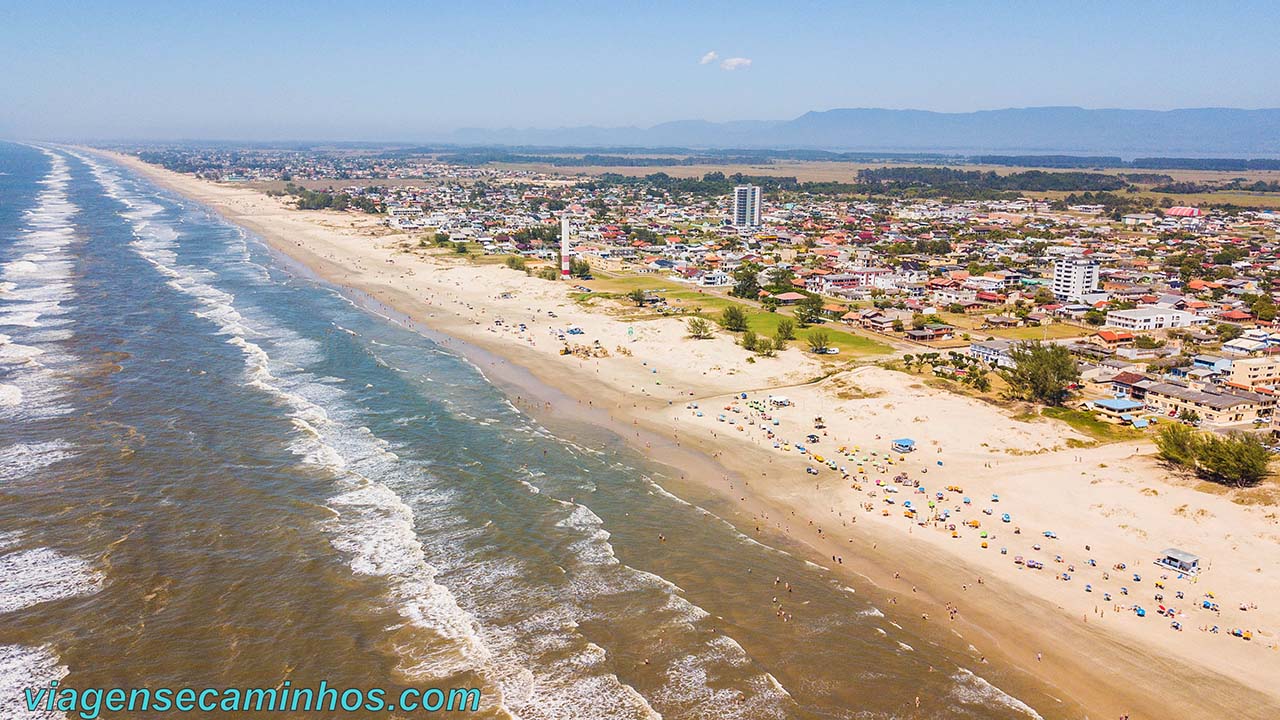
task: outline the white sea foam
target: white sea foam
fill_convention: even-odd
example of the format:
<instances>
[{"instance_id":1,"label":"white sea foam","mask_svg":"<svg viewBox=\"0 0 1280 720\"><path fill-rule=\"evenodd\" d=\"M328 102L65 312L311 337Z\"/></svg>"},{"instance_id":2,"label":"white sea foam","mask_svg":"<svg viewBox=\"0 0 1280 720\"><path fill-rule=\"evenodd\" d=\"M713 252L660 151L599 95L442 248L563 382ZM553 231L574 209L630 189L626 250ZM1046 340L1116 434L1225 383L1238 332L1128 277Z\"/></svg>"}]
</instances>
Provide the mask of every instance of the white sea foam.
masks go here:
<instances>
[{"instance_id":1,"label":"white sea foam","mask_svg":"<svg viewBox=\"0 0 1280 720\"><path fill-rule=\"evenodd\" d=\"M771 674L763 673L753 676L745 689L728 687L712 682L708 670L718 665L745 666L749 661L739 645L730 638L719 636L707 644L705 650L681 657L666 668L664 689L658 694L664 703L672 703L686 710L690 716L731 719L740 718L784 718L790 715L788 707L789 694Z\"/></svg>"},{"instance_id":2,"label":"white sea foam","mask_svg":"<svg viewBox=\"0 0 1280 720\"><path fill-rule=\"evenodd\" d=\"M481 640L475 619L460 609L455 598L447 588L435 582L437 571L426 562L422 546L413 530L413 512L394 492L380 484L370 484L332 499L329 505L340 513L335 522L339 529L332 542L336 548L350 555L352 568L357 573L391 578L401 615L418 626L429 628L451 641L450 652L433 658L431 673L449 673L482 667L493 658Z\"/></svg>"},{"instance_id":3,"label":"white sea foam","mask_svg":"<svg viewBox=\"0 0 1280 720\"><path fill-rule=\"evenodd\" d=\"M409 624L430 630L444 640L445 649L407 660L420 666L403 668L411 676L415 671L438 676L469 670L483 672L493 659L480 637L475 618L462 610L450 590L435 581L436 571L428 562L414 530L412 510L387 486L368 478L380 476L397 457L365 427L350 427L334 421L326 409L308 398L307 394L326 396L332 402L343 394L318 383L305 373L286 379L273 372L273 359L258 341L270 338L296 361L319 356L319 345L279 327L256 327L235 307L235 296L212 285L214 274L179 262L175 249L182 236L157 218L163 207L125 190L118 177L96 162L86 160L105 192L131 208L122 214L133 224L135 239L131 244L134 251L168 279L168 285L198 301L193 314L215 324L217 331L244 354L247 384L276 398L287 408L299 433L289 446L304 462L335 474L343 490L328 502L337 515L328 523L333 547L348 556L353 572L385 578L399 613ZM357 465L379 464L376 472L360 473Z\"/></svg>"},{"instance_id":4,"label":"white sea foam","mask_svg":"<svg viewBox=\"0 0 1280 720\"><path fill-rule=\"evenodd\" d=\"M1001 706L1017 711L1036 720L1043 720L1042 716L1025 703L999 689L981 677L966 669L961 668L950 678L956 683L950 694L961 703L984 707Z\"/></svg>"},{"instance_id":5,"label":"white sea foam","mask_svg":"<svg viewBox=\"0 0 1280 720\"><path fill-rule=\"evenodd\" d=\"M0 556L0 613L10 612L45 602L95 593L104 582L103 576L87 561L47 548L37 548L30 550L16 551Z\"/></svg>"},{"instance_id":6,"label":"white sea foam","mask_svg":"<svg viewBox=\"0 0 1280 720\"><path fill-rule=\"evenodd\" d=\"M568 571L570 587L529 585L535 572L510 556L488 559L460 549L462 543L482 544L488 528L472 526L451 508L457 504L441 481L402 461L383 442L354 420L341 388L306 373L299 367L323 355L320 345L254 317L252 309L237 306L236 297L214 286L218 280L207 271L182 264L177 255L181 236L163 224L158 205L125 189L118 176L89 162L105 189L129 208L124 214L135 226L134 250L168 278L170 286L198 300L196 314L212 323L245 357L247 383L275 397L288 408L297 432L290 445L303 461L335 476L342 490L327 503L336 515L327 522L332 544L347 557L354 573L385 578L393 604L409 626L428 630L446 642L404 646L402 670L408 677L433 678L470 668L494 680L505 707L521 718L658 717L645 698L607 669L607 651L583 638L577 624L595 597L653 589L651 614L679 631L710 616L679 595L679 589L664 579L619 564L602 521L588 507L540 494L534 502L548 501L568 510L557 525L570 537L565 546L579 562ZM713 703L722 691L707 687L716 666L749 667L748 657L732 638L720 635L704 651L682 661L700 669L693 680L680 672L666 692L673 704L691 699ZM787 694L771 676L750 674L747 708L765 709ZM448 585L468 588L469 594L456 597L439 578L448 577ZM414 524L430 526L430 534L419 537ZM784 714L762 711L750 713L762 718ZM586 455L601 451L574 445Z\"/></svg>"},{"instance_id":7,"label":"white sea foam","mask_svg":"<svg viewBox=\"0 0 1280 720\"><path fill-rule=\"evenodd\" d=\"M40 348L11 342L3 342L4 336L0 336L0 364L13 365L34 364L36 358L45 352Z\"/></svg>"},{"instance_id":8,"label":"white sea foam","mask_svg":"<svg viewBox=\"0 0 1280 720\"><path fill-rule=\"evenodd\" d=\"M557 527L570 528L585 536L571 544L571 548L582 562L600 564L618 564L612 545L606 541L611 537L610 533L603 529L603 521L588 508L576 503L570 515L556 523Z\"/></svg>"},{"instance_id":9,"label":"white sea foam","mask_svg":"<svg viewBox=\"0 0 1280 720\"><path fill-rule=\"evenodd\" d=\"M9 250L9 260L0 264L0 323L10 335L0 335L0 365L6 366L8 375L6 387L12 389L0 395L0 409L6 417L19 416L31 418L52 416L70 411L60 401L65 392L61 376L73 360L58 345L69 336L65 331L51 332L48 328L67 324L68 303L76 297L72 281L74 267L70 247L76 241L71 219L79 210L68 198L67 189L71 175L65 156L45 148L37 148L49 158L51 168L42 180L33 205L23 213L24 226Z\"/></svg>"},{"instance_id":10,"label":"white sea foam","mask_svg":"<svg viewBox=\"0 0 1280 720\"><path fill-rule=\"evenodd\" d=\"M42 709L28 710L24 693L25 689L47 687L51 679L60 681L68 675L68 670L49 647L35 647L19 645L0 645L0 717L12 720L62 720L67 717L64 713Z\"/></svg>"},{"instance_id":11,"label":"white sea foam","mask_svg":"<svg viewBox=\"0 0 1280 720\"><path fill-rule=\"evenodd\" d=\"M62 460L72 457L71 445L60 440L40 443L19 443L0 448L0 484L30 477L40 470Z\"/></svg>"}]
</instances>

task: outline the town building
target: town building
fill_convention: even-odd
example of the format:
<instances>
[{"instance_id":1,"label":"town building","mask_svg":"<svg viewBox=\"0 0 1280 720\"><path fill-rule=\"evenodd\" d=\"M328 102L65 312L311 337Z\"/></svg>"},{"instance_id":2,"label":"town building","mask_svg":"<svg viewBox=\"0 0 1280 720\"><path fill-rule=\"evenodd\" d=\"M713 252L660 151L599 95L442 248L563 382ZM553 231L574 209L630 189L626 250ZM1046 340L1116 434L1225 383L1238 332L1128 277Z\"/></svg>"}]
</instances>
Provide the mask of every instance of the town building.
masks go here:
<instances>
[{"instance_id":1,"label":"town building","mask_svg":"<svg viewBox=\"0 0 1280 720\"><path fill-rule=\"evenodd\" d=\"M1068 302L1076 301L1087 295L1098 291L1099 263L1095 260L1077 257L1067 257L1054 260L1052 291L1058 300Z\"/></svg>"},{"instance_id":2,"label":"town building","mask_svg":"<svg viewBox=\"0 0 1280 720\"><path fill-rule=\"evenodd\" d=\"M1272 355L1244 358L1230 361L1229 370L1225 378L1228 383L1250 388L1261 385L1274 385L1280 381L1280 356Z\"/></svg>"},{"instance_id":3,"label":"town building","mask_svg":"<svg viewBox=\"0 0 1280 720\"><path fill-rule=\"evenodd\" d=\"M1148 409L1156 413L1176 418L1184 414L1198 416L1203 425L1223 427L1251 423L1257 419L1270 416L1275 403L1274 398L1251 392L1222 392L1212 389L1197 390L1187 386L1170 383L1158 383L1147 388L1144 400Z\"/></svg>"},{"instance_id":4,"label":"town building","mask_svg":"<svg viewBox=\"0 0 1280 720\"><path fill-rule=\"evenodd\" d=\"M733 203L733 225L738 228L753 228L761 226L761 187L753 185L742 185L734 188Z\"/></svg>"},{"instance_id":5,"label":"town building","mask_svg":"<svg viewBox=\"0 0 1280 720\"><path fill-rule=\"evenodd\" d=\"M1148 331L1173 328L1189 327L1193 325L1207 324L1210 320L1184 311L1151 307L1144 307L1127 310L1114 310L1106 312L1105 325L1131 331Z\"/></svg>"}]
</instances>

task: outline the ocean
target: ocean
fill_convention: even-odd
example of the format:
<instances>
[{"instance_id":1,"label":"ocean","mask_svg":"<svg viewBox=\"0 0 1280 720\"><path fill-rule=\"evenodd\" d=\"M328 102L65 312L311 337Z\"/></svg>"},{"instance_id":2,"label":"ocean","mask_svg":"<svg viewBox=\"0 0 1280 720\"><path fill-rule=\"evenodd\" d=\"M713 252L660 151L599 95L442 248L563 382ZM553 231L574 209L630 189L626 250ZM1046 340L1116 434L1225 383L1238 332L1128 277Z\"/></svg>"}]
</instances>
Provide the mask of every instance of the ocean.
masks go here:
<instances>
[{"instance_id":1,"label":"ocean","mask_svg":"<svg viewBox=\"0 0 1280 720\"><path fill-rule=\"evenodd\" d=\"M861 589L837 580L826 569L744 536L713 503L671 483L675 471L651 464L618 439L590 426L549 429L524 412L456 347L406 329L351 293L319 281L199 204L171 194L102 158L69 148L0 143L0 717L61 719L66 713L26 710L21 691L58 681L65 687L316 687L480 687L485 718L1029 718L1058 716L1048 695L1002 692L1012 681L944 641L903 630ZM775 596L792 619L777 617Z\"/></svg>"}]
</instances>

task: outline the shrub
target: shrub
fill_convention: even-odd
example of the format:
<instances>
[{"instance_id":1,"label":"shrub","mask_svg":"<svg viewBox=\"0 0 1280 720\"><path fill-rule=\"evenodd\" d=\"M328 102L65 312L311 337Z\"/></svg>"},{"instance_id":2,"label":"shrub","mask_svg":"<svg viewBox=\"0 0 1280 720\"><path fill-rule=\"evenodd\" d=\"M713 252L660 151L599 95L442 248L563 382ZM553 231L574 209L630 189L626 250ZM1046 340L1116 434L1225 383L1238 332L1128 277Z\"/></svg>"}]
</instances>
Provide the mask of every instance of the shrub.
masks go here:
<instances>
[{"instance_id":1,"label":"shrub","mask_svg":"<svg viewBox=\"0 0 1280 720\"><path fill-rule=\"evenodd\" d=\"M739 305L729 305L722 311L721 318L721 324L728 330L737 332L747 330L747 315Z\"/></svg>"},{"instance_id":2,"label":"shrub","mask_svg":"<svg viewBox=\"0 0 1280 720\"><path fill-rule=\"evenodd\" d=\"M1169 463L1183 467L1208 480L1236 487L1247 487L1256 485L1269 474L1270 453L1257 437L1239 432L1222 435L1200 432L1182 424L1170 424L1161 428L1155 437L1160 457Z\"/></svg>"},{"instance_id":3,"label":"shrub","mask_svg":"<svg viewBox=\"0 0 1280 720\"><path fill-rule=\"evenodd\" d=\"M786 342L795 339L795 323L789 318L783 318L779 319L775 332L774 339L778 344L779 348L784 347Z\"/></svg>"},{"instance_id":4,"label":"shrub","mask_svg":"<svg viewBox=\"0 0 1280 720\"><path fill-rule=\"evenodd\" d=\"M706 319L698 317L688 319L687 328L690 337L696 339L708 339L712 337L713 331L711 324Z\"/></svg>"},{"instance_id":5,"label":"shrub","mask_svg":"<svg viewBox=\"0 0 1280 720\"><path fill-rule=\"evenodd\" d=\"M819 329L815 329L809 332L806 339L811 350L816 353L824 353L830 346L830 335L825 330Z\"/></svg>"}]
</instances>

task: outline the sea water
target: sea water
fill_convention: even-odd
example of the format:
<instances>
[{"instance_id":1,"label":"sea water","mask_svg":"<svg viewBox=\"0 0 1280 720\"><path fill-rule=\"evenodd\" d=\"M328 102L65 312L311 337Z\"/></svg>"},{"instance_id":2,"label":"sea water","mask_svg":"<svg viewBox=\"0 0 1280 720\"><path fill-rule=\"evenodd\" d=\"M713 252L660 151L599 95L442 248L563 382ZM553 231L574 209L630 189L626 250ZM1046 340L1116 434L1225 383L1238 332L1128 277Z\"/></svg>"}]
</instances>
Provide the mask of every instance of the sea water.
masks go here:
<instances>
[{"instance_id":1,"label":"sea water","mask_svg":"<svg viewBox=\"0 0 1280 720\"><path fill-rule=\"evenodd\" d=\"M389 322L338 289L295 271L246 231L98 156L67 148L0 143L0 716L57 719L63 714L26 710L20 690L58 680L67 687L301 687L479 687L483 692L482 718L1025 718L1058 713L1047 696L1005 695L1002 677L937 639L901 630L856 589L817 566L748 538L724 518L669 491L668 472L591 428L549 430L524 413L454 348ZM785 623L775 614L776 576L791 583Z\"/></svg>"}]
</instances>

